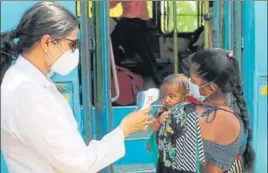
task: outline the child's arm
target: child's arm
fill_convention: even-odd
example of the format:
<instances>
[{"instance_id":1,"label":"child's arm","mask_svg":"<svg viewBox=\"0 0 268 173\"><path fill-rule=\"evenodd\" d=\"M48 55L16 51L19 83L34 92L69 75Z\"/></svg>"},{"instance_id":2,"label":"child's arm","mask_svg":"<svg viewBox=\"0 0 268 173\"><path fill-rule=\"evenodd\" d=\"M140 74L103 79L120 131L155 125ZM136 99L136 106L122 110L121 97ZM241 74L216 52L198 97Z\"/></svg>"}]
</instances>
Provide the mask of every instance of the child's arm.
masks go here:
<instances>
[{"instance_id":1,"label":"child's arm","mask_svg":"<svg viewBox=\"0 0 268 173\"><path fill-rule=\"evenodd\" d=\"M153 132L154 132L158 131L161 126L161 123L160 123L158 118L154 118L152 121L151 125L150 126Z\"/></svg>"},{"instance_id":2,"label":"child's arm","mask_svg":"<svg viewBox=\"0 0 268 173\"><path fill-rule=\"evenodd\" d=\"M152 120L152 122L150 126L153 132L154 132L158 131L161 126L162 123L165 122L168 117L170 112L168 111L163 112L160 116L161 117L157 117Z\"/></svg>"}]
</instances>

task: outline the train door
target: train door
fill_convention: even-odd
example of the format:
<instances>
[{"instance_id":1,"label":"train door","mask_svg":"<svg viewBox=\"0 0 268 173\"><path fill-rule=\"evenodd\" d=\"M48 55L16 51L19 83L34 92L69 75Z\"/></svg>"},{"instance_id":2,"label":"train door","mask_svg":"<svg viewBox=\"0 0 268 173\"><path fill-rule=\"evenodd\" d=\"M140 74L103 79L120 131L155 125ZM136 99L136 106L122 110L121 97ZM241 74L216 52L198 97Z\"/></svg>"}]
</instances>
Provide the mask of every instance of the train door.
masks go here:
<instances>
[{"instance_id":1,"label":"train door","mask_svg":"<svg viewBox=\"0 0 268 173\"><path fill-rule=\"evenodd\" d=\"M234 50L234 52L239 61L240 67L240 75L241 73L245 97L250 117L251 124L250 124L253 130L253 138L252 145L256 154L255 167L255 173L263 172L267 172L267 105L267 40L267 2L260 2L224 1L223 4L219 1L218 5L224 7L223 22L224 20L224 36L222 42L225 49ZM220 28L216 34L220 35Z\"/></svg>"},{"instance_id":2,"label":"train door","mask_svg":"<svg viewBox=\"0 0 268 173\"><path fill-rule=\"evenodd\" d=\"M202 49L205 47L209 47L209 35L210 27L209 2L191 1L176 2L166 1L150 1L146 4L151 18L147 21L148 33L147 38L153 51L156 62L160 69L158 73L163 73L163 76L176 72L184 73L179 66L181 57L186 53L191 45L194 51ZM151 154L146 149L146 145L152 133L150 130L147 132L137 133L130 136L126 139L126 156L114 164L114 172L154 172L155 168ZM145 60L140 56L138 51L133 53L129 53L129 50L134 50L129 47L132 45L124 45L124 47L128 53L119 65L130 70L134 73L141 75L144 81L144 89L158 86L151 77L151 74ZM112 127L116 127L125 115L135 109L135 102L134 104L121 106L119 105L113 104L112 113ZM110 24L116 25L117 19L122 13L122 4L117 4L119 5L110 10ZM156 103L153 107L154 110L160 107L160 103ZM114 27L110 27L110 33L113 32ZM95 25L94 27L99 27L101 26Z\"/></svg>"},{"instance_id":3,"label":"train door","mask_svg":"<svg viewBox=\"0 0 268 173\"><path fill-rule=\"evenodd\" d=\"M245 41L244 60L244 64L245 93L247 97L247 101L251 117L252 126L253 130L253 140L252 145L256 153L255 168L254 172L259 173L268 173L267 166L267 112L268 114L267 105L268 80L267 75L267 63L268 58L267 49L267 19L267 15L268 1L255 1L253 2L243 2L244 16L244 35Z\"/></svg>"}]
</instances>

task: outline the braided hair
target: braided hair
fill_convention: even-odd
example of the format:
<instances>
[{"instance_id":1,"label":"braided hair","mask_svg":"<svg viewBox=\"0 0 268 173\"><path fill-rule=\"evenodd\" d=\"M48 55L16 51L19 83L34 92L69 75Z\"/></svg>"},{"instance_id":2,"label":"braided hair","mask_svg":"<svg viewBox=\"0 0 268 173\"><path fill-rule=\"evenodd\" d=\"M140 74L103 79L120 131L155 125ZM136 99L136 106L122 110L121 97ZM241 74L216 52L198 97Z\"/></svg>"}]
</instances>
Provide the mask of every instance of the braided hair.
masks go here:
<instances>
[{"instance_id":1,"label":"braided hair","mask_svg":"<svg viewBox=\"0 0 268 173\"><path fill-rule=\"evenodd\" d=\"M255 158L254 152L251 146L252 136L252 130L250 127L249 118L249 114L247 108L240 77L239 68L239 64L237 60L233 55L233 54L222 49L218 48L208 48L210 49L205 49L195 54L191 59L192 63L196 65L198 75L203 79L208 82L212 82L219 86L224 94L231 93L235 97L237 105L240 111L240 115L244 126L245 131L247 134L247 139L246 148L243 154L243 158L244 166L246 170L252 168L254 163L254 156Z\"/></svg>"}]
</instances>

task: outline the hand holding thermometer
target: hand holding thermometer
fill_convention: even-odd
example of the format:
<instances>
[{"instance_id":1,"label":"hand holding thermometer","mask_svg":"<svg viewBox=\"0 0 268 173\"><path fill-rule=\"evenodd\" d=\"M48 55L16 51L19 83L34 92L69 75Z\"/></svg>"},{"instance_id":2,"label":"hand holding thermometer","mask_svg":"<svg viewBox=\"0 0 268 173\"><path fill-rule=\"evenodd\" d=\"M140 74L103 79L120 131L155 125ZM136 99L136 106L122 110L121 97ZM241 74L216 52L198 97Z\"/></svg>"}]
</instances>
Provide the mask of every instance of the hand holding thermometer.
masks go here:
<instances>
[{"instance_id":1,"label":"hand holding thermometer","mask_svg":"<svg viewBox=\"0 0 268 173\"><path fill-rule=\"evenodd\" d=\"M137 108L139 111L147 108L151 106L151 104L158 100L159 100L160 96L160 90L156 88L151 88L145 91L140 91L137 95Z\"/></svg>"}]
</instances>

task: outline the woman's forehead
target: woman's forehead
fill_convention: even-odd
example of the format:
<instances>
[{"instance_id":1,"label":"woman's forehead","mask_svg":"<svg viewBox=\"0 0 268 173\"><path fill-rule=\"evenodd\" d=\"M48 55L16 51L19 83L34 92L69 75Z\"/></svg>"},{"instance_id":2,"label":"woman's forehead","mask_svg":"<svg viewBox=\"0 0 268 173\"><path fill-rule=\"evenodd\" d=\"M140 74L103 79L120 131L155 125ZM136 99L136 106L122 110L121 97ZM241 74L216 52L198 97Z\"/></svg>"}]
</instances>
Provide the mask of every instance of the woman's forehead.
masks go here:
<instances>
[{"instance_id":1,"label":"woman's forehead","mask_svg":"<svg viewBox=\"0 0 268 173\"><path fill-rule=\"evenodd\" d=\"M76 28L72 31L70 33L66 38L73 40L76 40L78 36L78 30L79 32L78 28L79 27Z\"/></svg>"}]
</instances>

